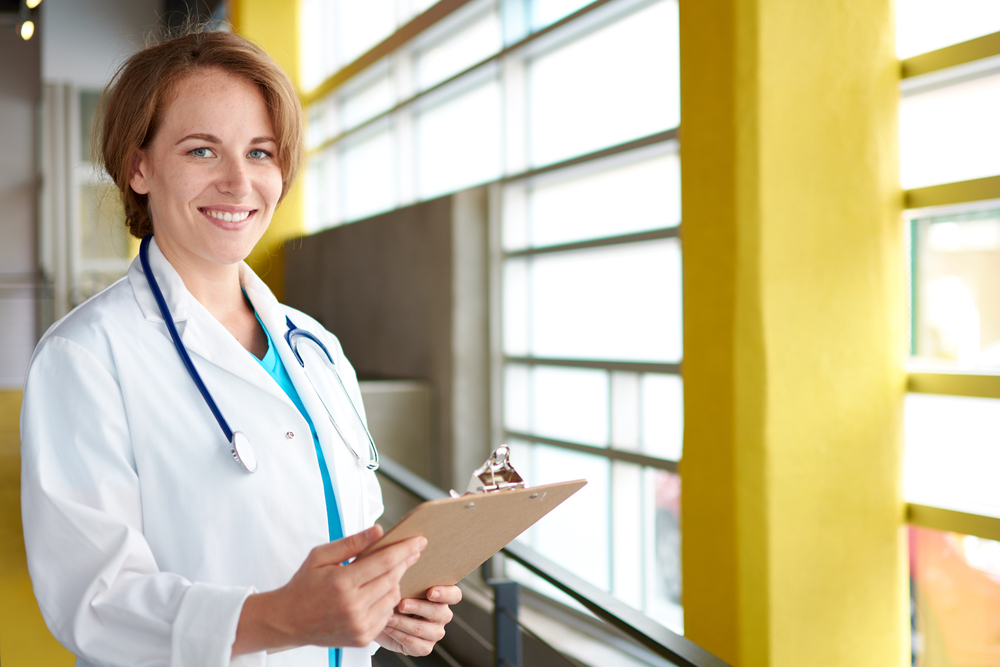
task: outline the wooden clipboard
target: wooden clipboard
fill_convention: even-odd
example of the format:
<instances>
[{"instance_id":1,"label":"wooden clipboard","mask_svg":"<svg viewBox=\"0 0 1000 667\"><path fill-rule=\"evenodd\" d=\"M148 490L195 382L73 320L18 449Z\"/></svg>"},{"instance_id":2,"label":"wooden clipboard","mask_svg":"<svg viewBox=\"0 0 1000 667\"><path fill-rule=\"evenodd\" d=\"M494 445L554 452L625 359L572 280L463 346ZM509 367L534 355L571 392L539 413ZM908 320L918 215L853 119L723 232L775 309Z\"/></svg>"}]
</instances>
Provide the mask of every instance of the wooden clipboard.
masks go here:
<instances>
[{"instance_id":1,"label":"wooden clipboard","mask_svg":"<svg viewBox=\"0 0 1000 667\"><path fill-rule=\"evenodd\" d=\"M424 502L416 507L378 541L363 552L362 556L408 538L422 536L428 540L418 562L407 570L400 583L401 597L406 598L425 598L428 589L433 586L455 584L585 485L587 480L572 481L525 488L472 494Z\"/></svg>"}]
</instances>

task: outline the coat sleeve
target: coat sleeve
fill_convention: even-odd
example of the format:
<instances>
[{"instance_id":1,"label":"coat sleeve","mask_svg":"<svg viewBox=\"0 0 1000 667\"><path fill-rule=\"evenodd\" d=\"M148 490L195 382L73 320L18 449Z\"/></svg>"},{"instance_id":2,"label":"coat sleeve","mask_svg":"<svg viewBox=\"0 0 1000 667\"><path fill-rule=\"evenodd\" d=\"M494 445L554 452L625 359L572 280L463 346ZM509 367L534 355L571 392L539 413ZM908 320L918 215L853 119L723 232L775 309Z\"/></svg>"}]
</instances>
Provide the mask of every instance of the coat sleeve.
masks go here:
<instances>
[{"instance_id":1,"label":"coat sleeve","mask_svg":"<svg viewBox=\"0 0 1000 667\"><path fill-rule=\"evenodd\" d=\"M67 649L91 665L114 666L150 665L207 667L264 664L263 652L231 661L230 653L243 603L253 589L194 583L176 574L160 571L144 535L140 488L121 391L114 369L102 364L90 351L68 339L50 336L41 343L33 358L26 380L21 417L22 452L22 515L29 570L37 600L48 628Z\"/></svg>"}]
</instances>

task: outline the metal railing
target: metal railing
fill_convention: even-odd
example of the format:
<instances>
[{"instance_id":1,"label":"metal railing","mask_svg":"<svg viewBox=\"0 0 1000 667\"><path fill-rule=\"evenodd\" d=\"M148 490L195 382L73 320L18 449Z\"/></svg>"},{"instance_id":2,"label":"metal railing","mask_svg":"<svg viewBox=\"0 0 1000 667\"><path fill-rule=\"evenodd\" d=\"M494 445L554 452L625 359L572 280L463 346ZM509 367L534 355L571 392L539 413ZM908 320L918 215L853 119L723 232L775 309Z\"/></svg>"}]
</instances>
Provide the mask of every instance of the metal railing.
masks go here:
<instances>
[{"instance_id":1,"label":"metal railing","mask_svg":"<svg viewBox=\"0 0 1000 667\"><path fill-rule=\"evenodd\" d=\"M519 563L533 573L573 598L600 619L612 626L652 653L680 667L729 667L729 665L684 637L673 632L525 545L513 542L500 550L503 555ZM520 666L520 643L517 619L517 583L494 580L484 577L494 589L494 619L497 636L495 647L498 665ZM424 501L449 497L446 493L395 462L381 457L379 473L411 494Z\"/></svg>"}]
</instances>

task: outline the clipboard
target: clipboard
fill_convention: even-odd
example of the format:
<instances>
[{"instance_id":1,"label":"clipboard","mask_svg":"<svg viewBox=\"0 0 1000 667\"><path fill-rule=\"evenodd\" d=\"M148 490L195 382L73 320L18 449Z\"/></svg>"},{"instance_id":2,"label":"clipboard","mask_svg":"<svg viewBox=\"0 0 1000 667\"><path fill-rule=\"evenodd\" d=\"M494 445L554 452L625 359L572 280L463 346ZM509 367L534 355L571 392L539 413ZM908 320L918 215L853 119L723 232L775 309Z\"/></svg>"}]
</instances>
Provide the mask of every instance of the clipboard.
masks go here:
<instances>
[{"instance_id":1,"label":"clipboard","mask_svg":"<svg viewBox=\"0 0 1000 667\"><path fill-rule=\"evenodd\" d=\"M422 536L428 540L418 562L408 569L401 579L400 590L402 598L425 598L429 588L438 585L454 585L585 485L588 481L583 479L528 488L507 461L507 448L503 446L473 475L469 493L460 496L452 490L452 497L424 502L411 511L380 539L363 552L362 556L411 537Z\"/></svg>"}]
</instances>

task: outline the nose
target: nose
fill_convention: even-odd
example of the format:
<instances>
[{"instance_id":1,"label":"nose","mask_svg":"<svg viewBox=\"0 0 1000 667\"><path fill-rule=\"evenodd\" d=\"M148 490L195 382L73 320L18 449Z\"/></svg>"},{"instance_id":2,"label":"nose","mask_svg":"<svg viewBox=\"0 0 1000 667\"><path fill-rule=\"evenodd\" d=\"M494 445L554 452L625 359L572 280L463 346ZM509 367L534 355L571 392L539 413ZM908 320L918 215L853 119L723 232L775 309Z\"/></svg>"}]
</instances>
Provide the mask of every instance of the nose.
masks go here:
<instances>
[{"instance_id":1,"label":"nose","mask_svg":"<svg viewBox=\"0 0 1000 667\"><path fill-rule=\"evenodd\" d=\"M247 196L251 193L252 189L248 167L241 159L226 160L222 166L218 186L220 192L231 195L237 199L241 199Z\"/></svg>"}]
</instances>

